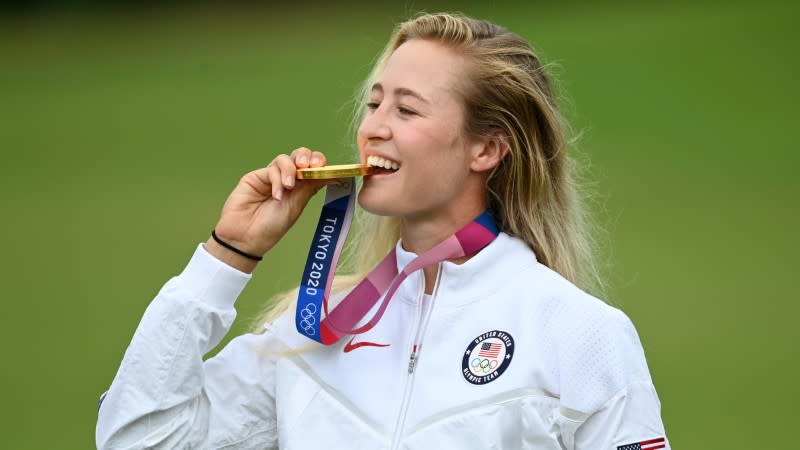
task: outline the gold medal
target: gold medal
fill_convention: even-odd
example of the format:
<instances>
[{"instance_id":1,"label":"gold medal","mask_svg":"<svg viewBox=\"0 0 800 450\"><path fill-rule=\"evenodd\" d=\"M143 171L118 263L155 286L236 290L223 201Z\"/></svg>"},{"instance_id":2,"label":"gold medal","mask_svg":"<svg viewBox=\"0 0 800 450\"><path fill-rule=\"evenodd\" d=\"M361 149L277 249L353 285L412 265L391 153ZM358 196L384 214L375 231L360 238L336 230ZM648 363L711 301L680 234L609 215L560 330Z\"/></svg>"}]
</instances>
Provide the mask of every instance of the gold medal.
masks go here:
<instances>
[{"instance_id":1,"label":"gold medal","mask_svg":"<svg viewBox=\"0 0 800 450\"><path fill-rule=\"evenodd\" d=\"M342 165L335 165L313 168L298 169L296 172L296 179L334 179L368 175L372 172L373 168L364 164L346 164Z\"/></svg>"}]
</instances>

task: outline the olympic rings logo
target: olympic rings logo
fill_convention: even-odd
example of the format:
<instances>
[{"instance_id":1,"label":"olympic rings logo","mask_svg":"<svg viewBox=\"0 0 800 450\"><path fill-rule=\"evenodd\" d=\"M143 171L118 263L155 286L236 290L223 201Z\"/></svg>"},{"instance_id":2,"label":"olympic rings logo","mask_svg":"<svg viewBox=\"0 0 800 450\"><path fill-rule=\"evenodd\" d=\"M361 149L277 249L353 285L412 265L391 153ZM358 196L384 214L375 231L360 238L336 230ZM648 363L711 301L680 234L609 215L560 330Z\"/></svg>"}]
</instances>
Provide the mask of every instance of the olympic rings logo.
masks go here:
<instances>
[{"instance_id":1,"label":"olympic rings logo","mask_svg":"<svg viewBox=\"0 0 800 450\"><path fill-rule=\"evenodd\" d=\"M314 334L314 326L316 323L316 319L315 315L317 311L316 305L312 303L308 303L300 312L300 316L302 320L299 322L300 326L306 334L310 336Z\"/></svg>"},{"instance_id":2,"label":"olympic rings logo","mask_svg":"<svg viewBox=\"0 0 800 450\"><path fill-rule=\"evenodd\" d=\"M473 358L470 364L472 372L478 374L482 373L487 374L494 370L499 364L497 360L492 360L477 358Z\"/></svg>"}]
</instances>

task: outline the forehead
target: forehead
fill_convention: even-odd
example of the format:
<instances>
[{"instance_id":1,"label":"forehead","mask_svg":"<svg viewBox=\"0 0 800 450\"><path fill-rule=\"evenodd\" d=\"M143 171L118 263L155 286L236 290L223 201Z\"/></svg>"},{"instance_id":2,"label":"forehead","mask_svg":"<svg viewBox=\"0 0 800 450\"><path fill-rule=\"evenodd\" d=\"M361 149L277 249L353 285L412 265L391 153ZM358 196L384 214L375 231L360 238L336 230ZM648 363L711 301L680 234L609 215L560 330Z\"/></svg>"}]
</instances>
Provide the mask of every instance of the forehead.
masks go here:
<instances>
[{"instance_id":1,"label":"forehead","mask_svg":"<svg viewBox=\"0 0 800 450\"><path fill-rule=\"evenodd\" d=\"M459 74L463 74L464 63L461 56L445 46L436 42L418 39L413 39L404 43L394 51L388 60L385 68L376 81L382 84L386 90L392 90L396 88L407 88L413 90L434 101L443 96L450 97L454 94L456 85L459 81Z\"/></svg>"}]
</instances>

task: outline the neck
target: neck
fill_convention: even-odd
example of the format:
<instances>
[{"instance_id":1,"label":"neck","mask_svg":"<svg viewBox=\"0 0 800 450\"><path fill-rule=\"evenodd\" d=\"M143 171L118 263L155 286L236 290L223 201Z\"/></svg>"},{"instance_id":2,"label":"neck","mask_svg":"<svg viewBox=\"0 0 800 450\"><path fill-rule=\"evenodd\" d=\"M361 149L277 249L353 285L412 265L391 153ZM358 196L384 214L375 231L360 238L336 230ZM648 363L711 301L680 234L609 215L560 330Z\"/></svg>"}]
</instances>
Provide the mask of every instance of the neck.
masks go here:
<instances>
[{"instance_id":1,"label":"neck","mask_svg":"<svg viewBox=\"0 0 800 450\"><path fill-rule=\"evenodd\" d=\"M480 206L466 211L462 210L457 212L449 211L449 214L444 212L430 217L402 217L401 222L401 227L400 231L403 248L418 255L432 248L468 224L485 209ZM438 268L436 264L423 269L425 281L425 294L431 294L435 284ZM467 255L450 261L457 264L461 264L467 261L472 255Z\"/></svg>"}]
</instances>

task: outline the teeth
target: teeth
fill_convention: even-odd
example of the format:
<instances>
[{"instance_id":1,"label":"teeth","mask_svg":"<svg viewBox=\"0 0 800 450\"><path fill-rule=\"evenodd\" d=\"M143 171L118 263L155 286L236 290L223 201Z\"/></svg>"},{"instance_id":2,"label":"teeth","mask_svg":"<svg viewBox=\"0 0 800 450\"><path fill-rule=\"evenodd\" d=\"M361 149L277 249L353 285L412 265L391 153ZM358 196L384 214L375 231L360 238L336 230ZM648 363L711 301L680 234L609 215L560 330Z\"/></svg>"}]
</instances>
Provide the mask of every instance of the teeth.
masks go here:
<instances>
[{"instance_id":1,"label":"teeth","mask_svg":"<svg viewBox=\"0 0 800 450\"><path fill-rule=\"evenodd\" d=\"M378 167L395 170L399 169L400 165L399 163L385 159L381 157L372 155L367 158L367 165L372 166Z\"/></svg>"}]
</instances>

